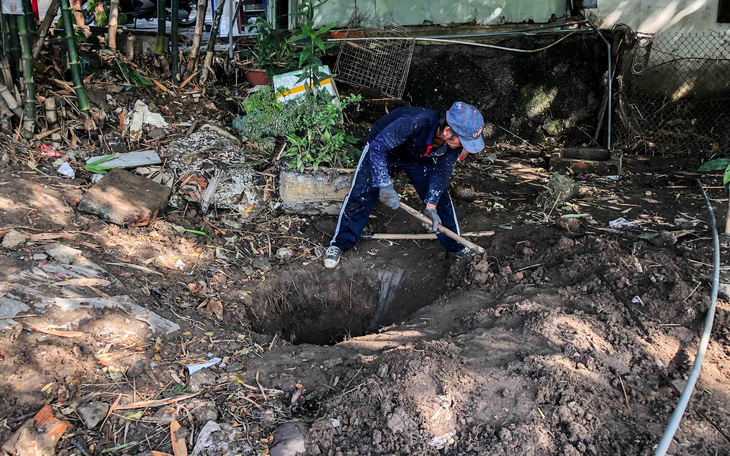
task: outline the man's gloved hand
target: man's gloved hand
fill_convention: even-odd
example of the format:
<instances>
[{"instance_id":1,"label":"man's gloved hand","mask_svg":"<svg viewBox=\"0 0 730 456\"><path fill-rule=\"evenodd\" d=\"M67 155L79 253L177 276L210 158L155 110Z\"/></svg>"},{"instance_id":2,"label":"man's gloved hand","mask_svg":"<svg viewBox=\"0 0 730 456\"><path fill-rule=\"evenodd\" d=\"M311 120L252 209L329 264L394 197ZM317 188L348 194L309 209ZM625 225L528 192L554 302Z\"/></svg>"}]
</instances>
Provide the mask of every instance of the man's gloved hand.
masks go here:
<instances>
[{"instance_id":1,"label":"man's gloved hand","mask_svg":"<svg viewBox=\"0 0 730 456\"><path fill-rule=\"evenodd\" d=\"M435 208L428 208L428 207L424 210L423 214L428 217L432 220L432 226L424 222L423 225L426 228L434 232L438 232L438 228L441 223L440 217L439 217Z\"/></svg>"},{"instance_id":2,"label":"man's gloved hand","mask_svg":"<svg viewBox=\"0 0 730 456\"><path fill-rule=\"evenodd\" d=\"M392 184L380 187L379 200L387 206L393 209L398 209L400 205L399 198Z\"/></svg>"}]
</instances>

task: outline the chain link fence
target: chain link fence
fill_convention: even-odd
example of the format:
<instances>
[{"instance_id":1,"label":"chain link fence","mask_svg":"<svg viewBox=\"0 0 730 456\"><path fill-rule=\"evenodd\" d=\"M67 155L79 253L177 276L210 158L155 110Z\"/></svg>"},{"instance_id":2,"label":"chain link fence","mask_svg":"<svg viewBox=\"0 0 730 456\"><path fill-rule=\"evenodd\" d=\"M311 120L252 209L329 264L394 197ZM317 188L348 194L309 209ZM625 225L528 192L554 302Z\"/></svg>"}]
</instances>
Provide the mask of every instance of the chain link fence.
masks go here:
<instances>
[{"instance_id":1,"label":"chain link fence","mask_svg":"<svg viewBox=\"0 0 730 456\"><path fill-rule=\"evenodd\" d=\"M705 157L727 154L730 150L730 33L673 33L641 34L624 29L623 40L614 40L614 46L620 41L614 93L614 107L613 148L640 155L655 155L678 154Z\"/></svg>"}]
</instances>

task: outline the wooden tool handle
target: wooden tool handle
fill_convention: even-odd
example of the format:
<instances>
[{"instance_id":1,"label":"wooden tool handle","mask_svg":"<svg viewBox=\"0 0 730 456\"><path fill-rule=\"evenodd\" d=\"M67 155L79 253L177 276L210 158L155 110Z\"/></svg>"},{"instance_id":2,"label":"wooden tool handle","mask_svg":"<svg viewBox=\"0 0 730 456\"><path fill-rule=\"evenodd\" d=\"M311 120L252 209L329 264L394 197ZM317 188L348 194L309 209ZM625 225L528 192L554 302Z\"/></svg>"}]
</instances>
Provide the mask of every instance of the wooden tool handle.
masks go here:
<instances>
[{"instance_id":1,"label":"wooden tool handle","mask_svg":"<svg viewBox=\"0 0 730 456\"><path fill-rule=\"evenodd\" d=\"M452 239L467 247L471 250L478 253L485 253L485 249L460 236L447 228L439 225L437 230ZM420 212L410 207L402 202L400 202L400 207L417 219L430 225L432 224L432 220L424 215Z\"/></svg>"}]
</instances>

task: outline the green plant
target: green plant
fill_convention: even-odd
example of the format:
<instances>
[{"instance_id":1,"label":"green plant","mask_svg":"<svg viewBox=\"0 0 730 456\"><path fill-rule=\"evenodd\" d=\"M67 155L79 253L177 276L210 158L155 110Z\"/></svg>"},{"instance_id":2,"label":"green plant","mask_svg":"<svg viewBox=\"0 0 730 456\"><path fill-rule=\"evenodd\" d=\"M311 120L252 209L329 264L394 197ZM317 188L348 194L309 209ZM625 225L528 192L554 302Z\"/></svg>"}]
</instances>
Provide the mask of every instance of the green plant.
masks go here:
<instances>
[{"instance_id":1,"label":"green plant","mask_svg":"<svg viewBox=\"0 0 730 456\"><path fill-rule=\"evenodd\" d=\"M101 164L114 158L119 154L115 153L106 157L103 157L97 160L90 162L85 165L85 170L94 173L102 174L106 174L108 170L115 168L114 166L105 166L101 165Z\"/></svg>"},{"instance_id":2,"label":"green plant","mask_svg":"<svg viewBox=\"0 0 730 456\"><path fill-rule=\"evenodd\" d=\"M318 29L314 28L314 10L329 0L322 0L315 4L313 0L308 0L298 7L298 12L292 14L298 16L304 16L298 31L288 42L303 41L302 50L296 54L298 58L299 67L302 71L297 83L308 80L310 84L305 88L317 98L321 91L317 90L319 89L321 81L334 76L324 71L321 59L334 44L325 44L321 36L331 29L336 24L334 22L322 28Z\"/></svg>"},{"instance_id":3,"label":"green plant","mask_svg":"<svg viewBox=\"0 0 730 456\"><path fill-rule=\"evenodd\" d=\"M718 159L714 159L703 164L699 167L698 171L720 171L724 170L723 179L723 185L728 195L728 212L726 218L725 233L726 235L730 234L730 158L720 158Z\"/></svg>"},{"instance_id":4,"label":"green plant","mask_svg":"<svg viewBox=\"0 0 730 456\"><path fill-rule=\"evenodd\" d=\"M88 0L85 6L87 14L94 14L94 22L96 26L105 27L109 25L110 7L109 1L105 0ZM118 23L123 24L127 22L127 16L119 10L118 15Z\"/></svg>"},{"instance_id":5,"label":"green plant","mask_svg":"<svg viewBox=\"0 0 730 456\"><path fill-rule=\"evenodd\" d=\"M361 101L361 95L351 95L338 103L334 103L329 100L318 98L312 94L308 94L299 102L309 107L309 115L300 116L296 132L286 135L289 146L286 156L291 159L290 167L302 172L307 168L311 168L316 172L321 165L335 167L352 166L359 151L353 146L356 142L355 138L349 135L342 129L335 126L341 121L343 108L349 104Z\"/></svg>"},{"instance_id":6,"label":"green plant","mask_svg":"<svg viewBox=\"0 0 730 456\"><path fill-rule=\"evenodd\" d=\"M244 108L247 114L243 121L245 135L254 143L259 143L264 137L273 136L284 137L296 130L301 111L296 103L289 103L286 107L278 101L275 93L270 87L265 86L244 100Z\"/></svg>"},{"instance_id":7,"label":"green plant","mask_svg":"<svg viewBox=\"0 0 730 456\"><path fill-rule=\"evenodd\" d=\"M213 240L212 236L204 231L203 232L204 227L200 227L202 228L199 230L195 230L183 228L182 231L195 234L206 237L212 241L214 241Z\"/></svg>"},{"instance_id":8,"label":"green plant","mask_svg":"<svg viewBox=\"0 0 730 456\"><path fill-rule=\"evenodd\" d=\"M252 50L253 60L255 67L265 70L269 78L277 74L285 72L291 68L291 59L293 52L290 43L283 36L283 30L278 30L274 29L271 23L262 16L259 16L254 24L256 31L256 39Z\"/></svg>"}]
</instances>

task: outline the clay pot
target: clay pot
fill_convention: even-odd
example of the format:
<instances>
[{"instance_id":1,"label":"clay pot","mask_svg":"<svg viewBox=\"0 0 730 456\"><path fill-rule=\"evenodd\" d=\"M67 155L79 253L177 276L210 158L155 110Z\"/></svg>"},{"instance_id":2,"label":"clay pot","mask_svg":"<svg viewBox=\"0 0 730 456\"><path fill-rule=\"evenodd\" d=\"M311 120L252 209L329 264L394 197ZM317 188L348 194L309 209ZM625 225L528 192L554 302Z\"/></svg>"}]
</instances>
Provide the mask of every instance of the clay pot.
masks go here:
<instances>
[{"instance_id":1,"label":"clay pot","mask_svg":"<svg viewBox=\"0 0 730 456\"><path fill-rule=\"evenodd\" d=\"M257 69L253 68L246 71L245 75L247 80L250 84L255 86L258 85L269 85L269 80L266 74L266 71L262 69Z\"/></svg>"}]
</instances>

